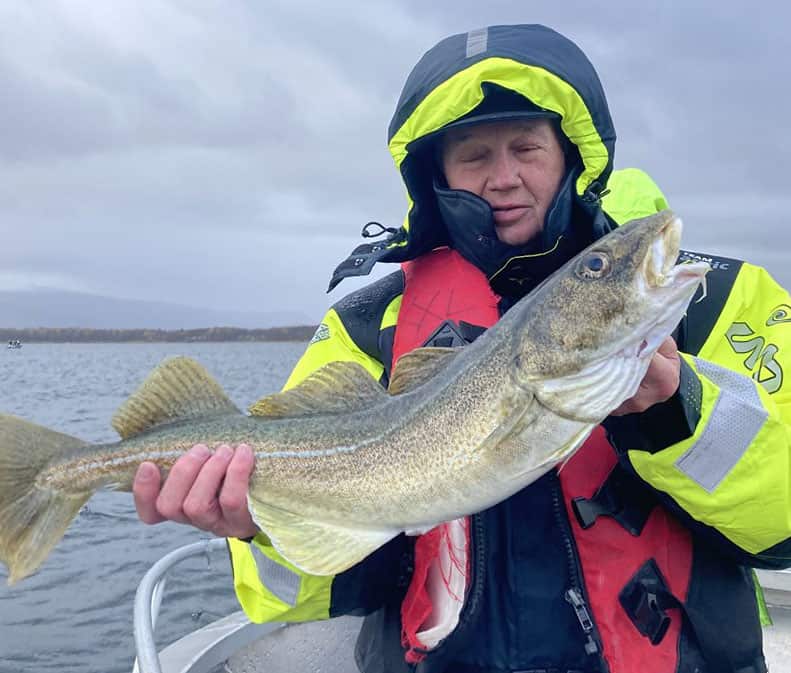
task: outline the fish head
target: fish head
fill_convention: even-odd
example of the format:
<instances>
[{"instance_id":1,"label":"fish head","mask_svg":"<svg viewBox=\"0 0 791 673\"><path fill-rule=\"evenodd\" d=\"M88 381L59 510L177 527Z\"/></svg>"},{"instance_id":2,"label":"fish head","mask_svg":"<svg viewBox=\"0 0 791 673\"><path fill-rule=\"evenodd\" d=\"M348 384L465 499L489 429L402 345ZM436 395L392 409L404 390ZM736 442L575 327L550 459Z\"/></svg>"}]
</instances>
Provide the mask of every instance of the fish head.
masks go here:
<instances>
[{"instance_id":1,"label":"fish head","mask_svg":"<svg viewBox=\"0 0 791 673\"><path fill-rule=\"evenodd\" d=\"M516 379L532 391L542 404L562 416L582 421L598 423L623 402L634 395L658 347L676 328L698 287L704 280L710 265L703 262L677 264L682 228L681 220L668 210L629 222L593 243L566 264L511 310L519 312L515 318Z\"/></svg>"}]
</instances>

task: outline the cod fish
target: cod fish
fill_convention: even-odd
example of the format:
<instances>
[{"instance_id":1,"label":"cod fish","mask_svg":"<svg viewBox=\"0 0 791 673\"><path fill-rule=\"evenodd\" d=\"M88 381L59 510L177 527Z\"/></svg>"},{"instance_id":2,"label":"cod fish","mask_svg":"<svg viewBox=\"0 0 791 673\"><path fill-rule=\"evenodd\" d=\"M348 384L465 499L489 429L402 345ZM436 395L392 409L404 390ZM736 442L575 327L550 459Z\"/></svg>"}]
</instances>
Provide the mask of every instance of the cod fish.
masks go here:
<instances>
[{"instance_id":1,"label":"cod fish","mask_svg":"<svg viewBox=\"0 0 791 673\"><path fill-rule=\"evenodd\" d=\"M351 567L399 533L415 534L461 516L483 510L517 492L572 455L596 425L636 391L658 346L676 327L709 267L705 263L677 264L682 223L669 210L624 225L592 244L510 309L500 321L464 349L422 348L401 357L386 391L356 362L333 362L320 369L295 388L263 398L245 414L239 411L203 367L184 357L168 360L155 369L112 419L122 440L108 444L91 444L8 415L0 415L0 558L8 567L10 584L34 572L61 538L84 503L101 487L128 490L140 462L152 461L165 470L194 444L248 443L256 457L247 503L255 521L282 556L304 571L316 575L335 574Z\"/></svg>"}]
</instances>

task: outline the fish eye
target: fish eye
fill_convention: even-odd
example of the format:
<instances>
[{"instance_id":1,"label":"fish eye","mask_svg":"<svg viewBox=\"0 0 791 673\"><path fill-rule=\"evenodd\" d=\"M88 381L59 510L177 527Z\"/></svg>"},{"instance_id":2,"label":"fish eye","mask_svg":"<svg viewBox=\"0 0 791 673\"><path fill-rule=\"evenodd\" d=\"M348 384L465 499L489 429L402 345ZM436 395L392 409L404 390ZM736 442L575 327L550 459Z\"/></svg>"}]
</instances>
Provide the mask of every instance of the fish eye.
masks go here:
<instances>
[{"instance_id":1,"label":"fish eye","mask_svg":"<svg viewBox=\"0 0 791 673\"><path fill-rule=\"evenodd\" d=\"M589 252L582 257L577 266L576 272L579 277L585 279L598 279L608 275L610 268L610 261L608 256L601 252Z\"/></svg>"}]
</instances>

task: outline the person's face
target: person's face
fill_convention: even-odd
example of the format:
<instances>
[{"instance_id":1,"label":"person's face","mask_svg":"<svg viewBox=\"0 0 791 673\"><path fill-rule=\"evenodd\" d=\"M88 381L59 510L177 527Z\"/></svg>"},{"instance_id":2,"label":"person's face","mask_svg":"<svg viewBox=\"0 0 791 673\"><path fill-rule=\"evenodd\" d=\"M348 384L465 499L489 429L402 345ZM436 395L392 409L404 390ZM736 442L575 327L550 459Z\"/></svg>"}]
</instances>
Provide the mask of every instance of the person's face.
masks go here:
<instances>
[{"instance_id":1,"label":"person's face","mask_svg":"<svg viewBox=\"0 0 791 673\"><path fill-rule=\"evenodd\" d=\"M450 188L470 191L486 200L492 207L497 235L500 240L511 245L523 245L542 230L548 209L559 187L565 171L565 158L560 142L550 121L545 119L532 119L486 123L465 128L451 129L443 136L442 161L445 177Z\"/></svg>"}]
</instances>

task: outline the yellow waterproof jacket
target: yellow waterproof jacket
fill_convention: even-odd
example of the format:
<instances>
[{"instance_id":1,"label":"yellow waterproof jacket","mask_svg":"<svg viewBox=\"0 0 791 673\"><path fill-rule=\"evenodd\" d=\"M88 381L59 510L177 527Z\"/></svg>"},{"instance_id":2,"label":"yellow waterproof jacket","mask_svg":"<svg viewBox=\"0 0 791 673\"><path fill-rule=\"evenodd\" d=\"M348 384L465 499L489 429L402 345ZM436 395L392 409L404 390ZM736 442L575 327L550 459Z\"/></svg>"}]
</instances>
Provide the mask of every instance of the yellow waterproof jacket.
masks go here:
<instances>
[{"instance_id":1,"label":"yellow waterproof jacket","mask_svg":"<svg viewBox=\"0 0 791 673\"><path fill-rule=\"evenodd\" d=\"M762 268L736 260L683 251L682 259L707 259L712 265L705 297L694 299L677 335L688 352L683 353L682 386L678 396L687 422L684 428L670 427L667 432L656 431L662 423L662 409L610 421L617 446L637 474L661 499L693 532L715 542L720 550L744 565L779 569L791 565L791 388L784 373L791 364L791 298ZM404 547L336 577L307 576L280 558L262 533L250 543L229 539L236 592L245 611L253 621L303 621L375 609L389 583L403 582ZM389 374L388 354L397 324L403 288L403 275L398 271L342 301L329 310L285 386L291 388L326 363L338 360L358 362L377 380L386 382ZM603 206L617 223L645 215L667 206L663 196L646 174L632 169L613 173ZM358 585L365 583L377 585L369 591Z\"/></svg>"},{"instance_id":2,"label":"yellow waterproof jacket","mask_svg":"<svg viewBox=\"0 0 791 673\"><path fill-rule=\"evenodd\" d=\"M791 565L791 385L784 379L791 364L791 299L764 270L748 263L702 255L712 262L707 297L692 305L677 334L683 351L682 388L669 404L608 424L622 461L640 479L639 483L712 549L733 569L735 563L775 569ZM489 90L504 89L553 114L579 163L573 187L574 208L596 236L605 232L598 224L614 225L667 208L664 197L649 178L637 170L613 171L615 133L602 87L589 61L573 43L542 26L496 26L446 38L419 61L407 80L388 131L389 148L406 189L408 211L402 227L385 241L361 245L336 270L330 287L347 276L369 272L377 261L400 262L448 243L432 199L430 164L421 152L427 138L478 108ZM235 588L242 607L254 622L317 620L338 614L371 612L400 593L410 578L410 543L400 536L355 567L335 577L306 576L280 558L263 533L250 543L229 539ZM357 362L382 384L388 381L393 341L402 301L403 275L399 270L336 304L325 317L286 386L293 386L324 364L336 360ZM754 602L744 601L745 609L754 609Z\"/></svg>"}]
</instances>

